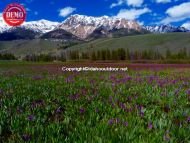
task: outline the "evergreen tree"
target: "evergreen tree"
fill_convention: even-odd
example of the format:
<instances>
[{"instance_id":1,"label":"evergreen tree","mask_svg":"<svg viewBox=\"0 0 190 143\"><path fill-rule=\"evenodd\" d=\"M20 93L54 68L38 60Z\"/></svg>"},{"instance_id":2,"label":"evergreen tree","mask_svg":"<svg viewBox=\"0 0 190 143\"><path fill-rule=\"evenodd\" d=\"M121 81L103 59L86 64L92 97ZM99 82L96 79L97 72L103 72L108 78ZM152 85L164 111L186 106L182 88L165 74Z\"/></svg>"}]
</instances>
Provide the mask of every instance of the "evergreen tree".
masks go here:
<instances>
[{"instance_id":1,"label":"evergreen tree","mask_svg":"<svg viewBox=\"0 0 190 143\"><path fill-rule=\"evenodd\" d=\"M92 61L96 61L97 60L96 53L94 50L91 54L91 58L90 58Z\"/></svg>"},{"instance_id":2,"label":"evergreen tree","mask_svg":"<svg viewBox=\"0 0 190 143\"><path fill-rule=\"evenodd\" d=\"M111 60L111 53L109 49L107 49L106 52L106 60Z\"/></svg>"},{"instance_id":3,"label":"evergreen tree","mask_svg":"<svg viewBox=\"0 0 190 143\"><path fill-rule=\"evenodd\" d=\"M116 50L112 50L112 60L118 60L118 51Z\"/></svg>"},{"instance_id":4,"label":"evergreen tree","mask_svg":"<svg viewBox=\"0 0 190 143\"><path fill-rule=\"evenodd\" d=\"M118 49L118 59L121 60L125 60L126 58L126 53L124 49L123 48L119 48L121 49Z\"/></svg>"},{"instance_id":5,"label":"evergreen tree","mask_svg":"<svg viewBox=\"0 0 190 143\"><path fill-rule=\"evenodd\" d=\"M130 53L128 48L126 51L126 60L130 60Z\"/></svg>"},{"instance_id":6,"label":"evergreen tree","mask_svg":"<svg viewBox=\"0 0 190 143\"><path fill-rule=\"evenodd\" d=\"M166 59L170 59L172 57L171 54L172 56L170 49L167 49L166 52Z\"/></svg>"}]
</instances>

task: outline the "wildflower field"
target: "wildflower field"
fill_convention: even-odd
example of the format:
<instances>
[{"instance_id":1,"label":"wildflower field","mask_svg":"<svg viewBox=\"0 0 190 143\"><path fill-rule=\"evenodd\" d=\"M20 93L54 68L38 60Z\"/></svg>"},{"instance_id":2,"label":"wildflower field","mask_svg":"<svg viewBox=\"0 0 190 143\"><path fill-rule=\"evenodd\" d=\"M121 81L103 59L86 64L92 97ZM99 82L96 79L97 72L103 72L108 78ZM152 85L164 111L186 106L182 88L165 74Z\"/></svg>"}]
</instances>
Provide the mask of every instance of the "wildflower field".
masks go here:
<instances>
[{"instance_id":1,"label":"wildflower field","mask_svg":"<svg viewBox=\"0 0 190 143\"><path fill-rule=\"evenodd\" d=\"M65 142L90 143L159 143L163 142L184 143L190 142L190 65L150 65L146 64L142 65L129 65L129 71L125 72L62 72L59 68L63 65L20 65L0 64L0 142L5 143L20 143L24 142L41 143L61 143Z\"/></svg>"}]
</instances>

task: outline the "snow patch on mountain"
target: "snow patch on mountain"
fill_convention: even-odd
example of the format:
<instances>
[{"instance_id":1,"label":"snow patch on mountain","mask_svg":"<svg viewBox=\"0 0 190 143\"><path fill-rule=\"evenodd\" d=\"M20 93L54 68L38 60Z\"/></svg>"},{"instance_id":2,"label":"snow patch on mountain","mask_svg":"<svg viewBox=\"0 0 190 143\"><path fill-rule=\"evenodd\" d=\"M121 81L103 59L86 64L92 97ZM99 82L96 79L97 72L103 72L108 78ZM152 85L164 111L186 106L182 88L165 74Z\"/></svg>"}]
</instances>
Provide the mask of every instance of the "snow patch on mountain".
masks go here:
<instances>
[{"instance_id":1,"label":"snow patch on mountain","mask_svg":"<svg viewBox=\"0 0 190 143\"><path fill-rule=\"evenodd\" d=\"M190 30L190 21L185 23L180 27L183 27L189 30Z\"/></svg>"},{"instance_id":2,"label":"snow patch on mountain","mask_svg":"<svg viewBox=\"0 0 190 143\"><path fill-rule=\"evenodd\" d=\"M60 23L58 22L54 22L42 19L42 20L35 21L25 22L20 26L17 27L21 28L32 30L39 33L46 33L51 31L55 29ZM12 29L15 29L16 27L12 27L7 25L4 21L1 15L0 18L0 33L2 33L6 31L8 31Z\"/></svg>"},{"instance_id":3,"label":"snow patch on mountain","mask_svg":"<svg viewBox=\"0 0 190 143\"><path fill-rule=\"evenodd\" d=\"M149 31L153 33L164 33L179 32L187 32L188 30L186 28L182 27L178 27L170 25L157 25L155 26L145 26L144 28Z\"/></svg>"},{"instance_id":4,"label":"snow patch on mountain","mask_svg":"<svg viewBox=\"0 0 190 143\"><path fill-rule=\"evenodd\" d=\"M6 31L11 28L11 27L6 24L3 19L2 14L0 14L0 33L1 33L5 31Z\"/></svg>"},{"instance_id":5,"label":"snow patch on mountain","mask_svg":"<svg viewBox=\"0 0 190 143\"><path fill-rule=\"evenodd\" d=\"M36 32L45 33L49 32L55 29L59 24L58 22L54 22L43 19L42 20L36 21L25 22L21 27L25 27L24 28L36 31Z\"/></svg>"}]
</instances>

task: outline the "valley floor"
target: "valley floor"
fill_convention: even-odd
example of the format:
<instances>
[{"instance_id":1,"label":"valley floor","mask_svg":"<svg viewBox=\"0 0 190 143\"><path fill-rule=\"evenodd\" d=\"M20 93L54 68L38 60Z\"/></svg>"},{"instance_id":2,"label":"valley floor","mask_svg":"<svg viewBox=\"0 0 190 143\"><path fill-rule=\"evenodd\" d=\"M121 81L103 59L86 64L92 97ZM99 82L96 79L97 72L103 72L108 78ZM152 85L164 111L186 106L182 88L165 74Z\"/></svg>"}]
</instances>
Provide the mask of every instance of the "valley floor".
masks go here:
<instances>
[{"instance_id":1,"label":"valley floor","mask_svg":"<svg viewBox=\"0 0 190 143\"><path fill-rule=\"evenodd\" d=\"M14 62L0 62L0 141L5 142L56 142L77 142L81 143L86 142L114 142L129 142L133 143L162 142L182 142L187 143L190 139L190 69L190 64L136 64L114 63L36 63ZM61 70L63 66L70 67L128 67L129 70L125 72L64 72Z\"/></svg>"}]
</instances>

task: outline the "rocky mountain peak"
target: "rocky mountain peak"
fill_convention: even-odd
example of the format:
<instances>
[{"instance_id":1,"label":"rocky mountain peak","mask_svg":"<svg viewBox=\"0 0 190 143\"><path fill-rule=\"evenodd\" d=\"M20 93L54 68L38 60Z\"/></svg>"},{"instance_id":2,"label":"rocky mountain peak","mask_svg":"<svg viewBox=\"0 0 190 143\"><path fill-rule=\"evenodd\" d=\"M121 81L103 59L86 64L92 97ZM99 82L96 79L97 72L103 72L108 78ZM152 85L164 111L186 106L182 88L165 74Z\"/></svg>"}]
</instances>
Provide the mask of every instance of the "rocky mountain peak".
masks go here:
<instances>
[{"instance_id":1,"label":"rocky mountain peak","mask_svg":"<svg viewBox=\"0 0 190 143\"><path fill-rule=\"evenodd\" d=\"M36 32L45 33L49 32L55 29L59 24L58 22L54 22L43 19L42 20L34 21L26 22L20 27L23 27L27 29L32 29L36 31Z\"/></svg>"},{"instance_id":2,"label":"rocky mountain peak","mask_svg":"<svg viewBox=\"0 0 190 143\"><path fill-rule=\"evenodd\" d=\"M133 29L138 31L141 30L141 27L137 22L128 20L123 18L107 17L109 16L96 17L81 15L76 14L69 17L61 24L60 23L59 28L63 29L82 39L84 39L90 35L91 34L98 28L101 27L105 27L106 29L107 30L120 29L124 28L129 29Z\"/></svg>"},{"instance_id":3,"label":"rocky mountain peak","mask_svg":"<svg viewBox=\"0 0 190 143\"><path fill-rule=\"evenodd\" d=\"M145 30L146 29L151 32L154 33L164 33L179 32L187 32L188 30L187 29L183 27L179 27L173 26L169 24L167 25L161 25L149 26L145 26Z\"/></svg>"}]
</instances>

